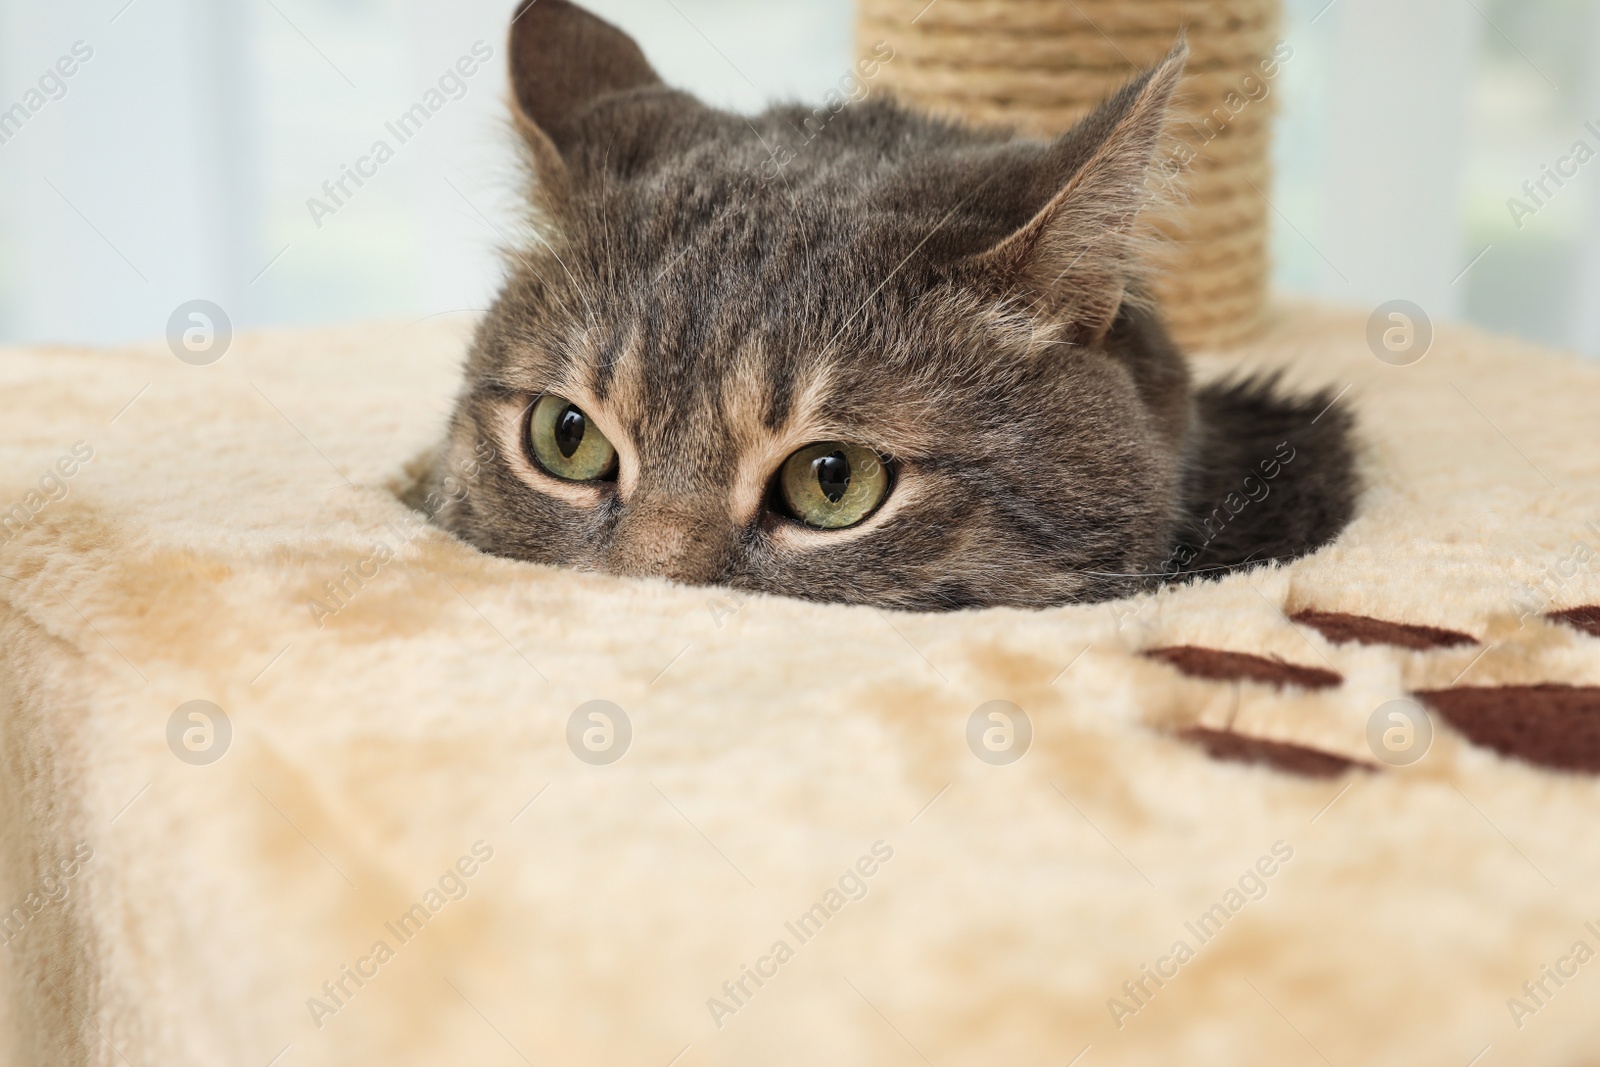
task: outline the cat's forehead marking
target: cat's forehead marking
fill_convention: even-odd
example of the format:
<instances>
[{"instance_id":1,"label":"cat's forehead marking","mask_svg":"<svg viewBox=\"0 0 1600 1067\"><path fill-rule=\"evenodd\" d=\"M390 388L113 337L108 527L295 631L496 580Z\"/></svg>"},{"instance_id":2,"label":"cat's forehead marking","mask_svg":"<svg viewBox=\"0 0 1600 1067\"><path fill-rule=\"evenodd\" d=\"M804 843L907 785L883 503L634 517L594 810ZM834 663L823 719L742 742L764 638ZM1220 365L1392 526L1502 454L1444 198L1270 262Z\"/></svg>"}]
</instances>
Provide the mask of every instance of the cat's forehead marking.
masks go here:
<instances>
[{"instance_id":1,"label":"cat's forehead marking","mask_svg":"<svg viewBox=\"0 0 1600 1067\"><path fill-rule=\"evenodd\" d=\"M617 322L614 329L574 332L566 365L548 388L587 408L623 458L619 487L625 500L657 491L718 495L737 522L749 522L760 512L771 479L786 457L802 446L843 432L829 413L836 381L831 365L769 349L773 341L752 332L722 351L688 350L671 337L659 344L637 323Z\"/></svg>"},{"instance_id":2,"label":"cat's forehead marking","mask_svg":"<svg viewBox=\"0 0 1600 1067\"><path fill-rule=\"evenodd\" d=\"M630 344L635 343L637 331L603 330L592 328L586 330L578 351L583 354L588 386L597 397L604 399L610 391L618 364Z\"/></svg>"}]
</instances>

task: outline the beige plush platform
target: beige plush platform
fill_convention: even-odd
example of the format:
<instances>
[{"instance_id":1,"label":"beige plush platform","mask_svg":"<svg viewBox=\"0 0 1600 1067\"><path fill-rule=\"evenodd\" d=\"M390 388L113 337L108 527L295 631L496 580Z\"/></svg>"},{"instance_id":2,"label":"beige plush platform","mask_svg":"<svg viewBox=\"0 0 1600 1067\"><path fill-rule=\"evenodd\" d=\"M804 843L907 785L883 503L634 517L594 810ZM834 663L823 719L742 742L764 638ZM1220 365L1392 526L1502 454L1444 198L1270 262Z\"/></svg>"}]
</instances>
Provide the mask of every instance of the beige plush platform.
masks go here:
<instances>
[{"instance_id":1,"label":"beige plush platform","mask_svg":"<svg viewBox=\"0 0 1600 1067\"><path fill-rule=\"evenodd\" d=\"M1296 307L1251 351L1201 366L1290 365L1294 380L1337 387L1360 416L1369 489L1356 525L1314 559L1110 605L917 617L574 574L481 556L413 520L392 493L445 417L467 324L447 321L241 337L219 364L189 367L157 344L127 351L15 350L0 353L0 509L24 508L0 548L0 909L0 1064L34 1065L913 1065L1580 1065L1600 1056L1600 731L1600 639L1545 615L1600 601L1600 367L1465 330L1444 329L1424 361L1396 368L1372 357L1362 316ZM1442 697L1428 754L1405 768L1379 761L1366 738L1372 712L1409 692L1550 684L1580 687ZM991 699L1024 708L1034 737L1019 762L991 766L968 749L968 716ZM566 737L572 710L597 698L626 709L632 747L610 766L579 761ZM233 736L215 763L185 763L167 741L174 709L196 699L224 708ZM1313 610L1457 632L1474 643L1397 629L1386 644L1337 643L1289 617ZM331 616L311 610L348 566L371 576ZM1229 679L1285 673L1273 661L1310 669L1301 686Z\"/></svg>"}]
</instances>

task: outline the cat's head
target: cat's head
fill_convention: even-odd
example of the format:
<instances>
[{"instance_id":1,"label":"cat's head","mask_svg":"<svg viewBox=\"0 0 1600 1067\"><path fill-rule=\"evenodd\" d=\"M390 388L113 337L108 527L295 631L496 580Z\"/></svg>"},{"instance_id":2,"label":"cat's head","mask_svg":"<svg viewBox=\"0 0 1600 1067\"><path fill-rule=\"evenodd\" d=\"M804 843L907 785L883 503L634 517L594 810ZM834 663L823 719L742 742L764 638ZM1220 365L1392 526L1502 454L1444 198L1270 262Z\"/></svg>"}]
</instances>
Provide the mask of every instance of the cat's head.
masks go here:
<instances>
[{"instance_id":1,"label":"cat's head","mask_svg":"<svg viewBox=\"0 0 1600 1067\"><path fill-rule=\"evenodd\" d=\"M1186 369L1140 296L1135 217L1149 194L1146 177L1183 64L1183 46L1056 142L1033 141L930 119L895 106L870 78L894 53L884 45L854 73L867 98L835 107L777 107L750 118L714 109L664 85L628 35L563 0L539 0L521 7L509 37L515 120L532 166L530 240L509 253L509 280L478 331L440 472L473 469L470 490L451 497L438 520L471 543L497 555L628 575L649 575L825 600L932 609L987 604L1036 605L1105 596L1160 568L1179 514L1193 406Z\"/></svg>"}]
</instances>

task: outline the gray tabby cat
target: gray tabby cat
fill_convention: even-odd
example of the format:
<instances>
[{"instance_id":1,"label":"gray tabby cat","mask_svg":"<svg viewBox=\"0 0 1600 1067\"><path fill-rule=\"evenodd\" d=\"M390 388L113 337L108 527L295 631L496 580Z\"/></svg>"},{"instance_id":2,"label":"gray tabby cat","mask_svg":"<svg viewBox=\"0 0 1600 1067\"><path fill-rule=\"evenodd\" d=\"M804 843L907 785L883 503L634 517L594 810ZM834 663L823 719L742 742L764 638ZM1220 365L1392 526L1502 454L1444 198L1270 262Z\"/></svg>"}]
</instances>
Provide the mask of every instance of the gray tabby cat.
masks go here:
<instances>
[{"instance_id":1,"label":"gray tabby cat","mask_svg":"<svg viewBox=\"0 0 1600 1067\"><path fill-rule=\"evenodd\" d=\"M873 99L843 109L802 148L775 157L773 146L804 140L808 109L783 105L749 118L710 108L662 83L628 35L564 0L523 4L509 35L515 118L533 173L530 221L539 239L509 256L509 279L478 331L433 486L470 469L471 491L449 494L436 519L485 552L538 562L835 601L914 609L1055 604L1120 596L1173 577L1305 553L1330 540L1350 519L1356 494L1347 417L1324 395L1287 399L1267 380L1198 389L1142 290L1134 224L1185 55L1183 45L1053 143L958 126Z\"/></svg>"}]
</instances>

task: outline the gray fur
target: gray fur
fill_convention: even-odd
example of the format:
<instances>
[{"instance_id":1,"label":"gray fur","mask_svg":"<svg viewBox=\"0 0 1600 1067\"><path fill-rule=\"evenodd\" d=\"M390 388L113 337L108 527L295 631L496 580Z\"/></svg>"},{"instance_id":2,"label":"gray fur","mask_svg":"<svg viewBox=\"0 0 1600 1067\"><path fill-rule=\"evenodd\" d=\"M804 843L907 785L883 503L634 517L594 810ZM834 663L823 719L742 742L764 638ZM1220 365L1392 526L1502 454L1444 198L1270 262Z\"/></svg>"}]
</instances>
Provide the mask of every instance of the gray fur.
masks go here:
<instances>
[{"instance_id":1,"label":"gray fur","mask_svg":"<svg viewBox=\"0 0 1600 1067\"><path fill-rule=\"evenodd\" d=\"M1043 143L934 120L875 97L845 108L811 137L809 109L783 105L749 118L715 110L660 84L626 35L562 0L538 0L513 23L511 53L519 122L533 172L531 221L542 237L509 256L509 280L478 331L436 479L471 469L470 491L449 495L436 520L485 552L546 563L837 601L919 609L1053 604L1123 595L1164 579L1309 551L1336 535L1354 509L1348 418L1338 408L1311 423L1330 398L1281 399L1269 382L1193 391L1186 366L1142 292L1131 217L1183 54L1134 82L1062 139ZM834 439L871 447L891 460L895 483L881 512L852 531L801 530L738 480L776 474L779 444ZM594 399L624 455L620 482L568 491L530 466L517 419L543 391L581 390ZM1234 511L1230 495L1283 441L1296 451L1262 498ZM800 146L782 168L771 162L777 144Z\"/></svg>"}]
</instances>

